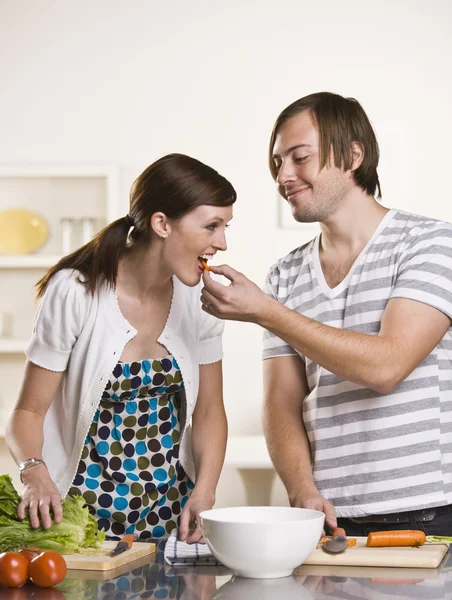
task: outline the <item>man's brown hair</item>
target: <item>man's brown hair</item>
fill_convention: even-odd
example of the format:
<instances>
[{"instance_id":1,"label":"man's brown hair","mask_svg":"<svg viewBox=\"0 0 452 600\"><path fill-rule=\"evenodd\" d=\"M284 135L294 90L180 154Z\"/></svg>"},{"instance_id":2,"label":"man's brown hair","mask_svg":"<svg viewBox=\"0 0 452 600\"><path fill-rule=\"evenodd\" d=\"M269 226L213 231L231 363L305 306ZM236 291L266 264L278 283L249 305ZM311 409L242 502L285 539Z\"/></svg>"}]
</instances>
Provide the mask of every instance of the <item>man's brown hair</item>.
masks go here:
<instances>
[{"instance_id":1,"label":"man's brown hair","mask_svg":"<svg viewBox=\"0 0 452 600\"><path fill-rule=\"evenodd\" d=\"M353 172L357 185L373 197L378 189L377 198L381 198L381 188L377 171L379 159L379 148L375 133L367 116L359 102L353 98L346 98L337 94L326 92L321 92L306 96L294 102L282 111L276 121L271 135L269 149L269 165L272 176L276 180L277 172L273 158L273 151L277 134L282 124L302 112L309 111L317 126L319 134L319 160L321 169L330 163L331 149L333 153L335 166L344 170L350 169L353 161L352 150L352 142L359 142L365 151L362 164Z\"/></svg>"}]
</instances>

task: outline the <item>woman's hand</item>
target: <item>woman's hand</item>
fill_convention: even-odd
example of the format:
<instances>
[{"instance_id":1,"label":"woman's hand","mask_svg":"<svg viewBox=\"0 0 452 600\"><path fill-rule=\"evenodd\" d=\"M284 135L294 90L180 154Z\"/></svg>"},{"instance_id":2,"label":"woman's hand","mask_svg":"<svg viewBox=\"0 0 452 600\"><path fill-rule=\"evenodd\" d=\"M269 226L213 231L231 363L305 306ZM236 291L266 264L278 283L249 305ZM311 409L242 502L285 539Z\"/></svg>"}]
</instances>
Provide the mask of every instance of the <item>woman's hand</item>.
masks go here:
<instances>
[{"instance_id":1,"label":"woman's hand","mask_svg":"<svg viewBox=\"0 0 452 600\"><path fill-rule=\"evenodd\" d=\"M205 494L201 492L196 492L196 487L186 503L182 512L180 520L179 537L180 541L185 541L189 544L198 543L205 543L201 529L199 516L200 512L211 509L214 503L215 499L211 494ZM189 528L192 523L196 523L196 527L189 537Z\"/></svg>"},{"instance_id":2,"label":"woman's hand","mask_svg":"<svg viewBox=\"0 0 452 600\"><path fill-rule=\"evenodd\" d=\"M38 528L40 525L40 517L45 530L52 526L52 517L49 510L52 509L55 523L61 522L63 514L61 497L57 488L51 478L47 469L44 465L38 465L22 471L22 478L25 486L22 494L22 498L17 511L18 516L21 520L25 518L25 509L29 507L29 517L32 528Z\"/></svg>"}]
</instances>

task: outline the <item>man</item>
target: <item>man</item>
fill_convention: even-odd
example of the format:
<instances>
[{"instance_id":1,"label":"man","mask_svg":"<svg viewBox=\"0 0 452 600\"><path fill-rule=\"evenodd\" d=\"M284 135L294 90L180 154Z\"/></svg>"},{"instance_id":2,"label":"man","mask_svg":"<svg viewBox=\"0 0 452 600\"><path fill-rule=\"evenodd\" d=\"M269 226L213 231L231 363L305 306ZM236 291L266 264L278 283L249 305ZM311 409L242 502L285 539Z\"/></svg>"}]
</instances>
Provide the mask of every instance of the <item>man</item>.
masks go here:
<instances>
[{"instance_id":1,"label":"man","mask_svg":"<svg viewBox=\"0 0 452 600\"><path fill-rule=\"evenodd\" d=\"M422 528L429 534L452 535L452 224L382 207L374 197L381 194L377 171L379 153L376 138L366 114L357 101L325 92L304 97L286 108L277 119L270 141L270 169L282 196L288 201L297 222L320 222L321 236L289 253L271 268L263 292L243 275L226 265L210 269L232 281L228 288L214 282L206 271L202 295L203 309L220 318L254 322L264 328L264 426L271 458L287 489L291 505L322 510L330 527L343 526L349 535L366 535L373 530Z\"/></svg>"}]
</instances>

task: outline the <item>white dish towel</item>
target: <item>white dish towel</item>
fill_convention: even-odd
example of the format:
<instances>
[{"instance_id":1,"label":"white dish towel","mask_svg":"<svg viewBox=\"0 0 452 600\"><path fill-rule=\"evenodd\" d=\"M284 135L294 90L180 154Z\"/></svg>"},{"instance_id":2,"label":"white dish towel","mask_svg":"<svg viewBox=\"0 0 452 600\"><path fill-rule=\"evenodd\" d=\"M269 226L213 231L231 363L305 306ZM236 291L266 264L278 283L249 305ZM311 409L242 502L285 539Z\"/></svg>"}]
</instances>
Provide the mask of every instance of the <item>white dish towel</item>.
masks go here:
<instances>
[{"instance_id":1,"label":"white dish towel","mask_svg":"<svg viewBox=\"0 0 452 600\"><path fill-rule=\"evenodd\" d=\"M221 564L211 553L207 544L191 544L178 540L178 530L173 530L168 539L165 547L164 554L165 562L173 566L221 566Z\"/></svg>"}]
</instances>

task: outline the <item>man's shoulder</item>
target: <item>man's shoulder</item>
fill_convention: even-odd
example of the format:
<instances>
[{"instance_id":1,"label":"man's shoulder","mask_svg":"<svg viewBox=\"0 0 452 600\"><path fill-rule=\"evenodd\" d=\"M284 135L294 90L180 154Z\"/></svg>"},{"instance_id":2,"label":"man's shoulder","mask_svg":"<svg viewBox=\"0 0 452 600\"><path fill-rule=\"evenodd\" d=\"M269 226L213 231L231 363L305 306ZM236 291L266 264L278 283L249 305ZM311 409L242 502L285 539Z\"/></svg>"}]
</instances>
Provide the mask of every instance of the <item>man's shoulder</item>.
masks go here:
<instances>
[{"instance_id":1,"label":"man's shoulder","mask_svg":"<svg viewBox=\"0 0 452 600\"><path fill-rule=\"evenodd\" d=\"M269 277L296 270L300 270L305 262L309 253L312 249L315 240L314 239L294 249L284 256L280 258L269 268Z\"/></svg>"},{"instance_id":2,"label":"man's shoulder","mask_svg":"<svg viewBox=\"0 0 452 600\"><path fill-rule=\"evenodd\" d=\"M407 238L416 239L423 235L432 235L430 236L440 235L442 231L448 237L452 232L452 223L447 221L434 218L401 210L394 210L394 216L389 225L390 229L395 228L400 235L405 235Z\"/></svg>"}]
</instances>

